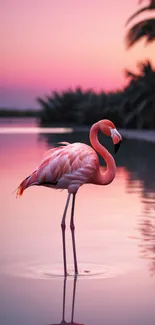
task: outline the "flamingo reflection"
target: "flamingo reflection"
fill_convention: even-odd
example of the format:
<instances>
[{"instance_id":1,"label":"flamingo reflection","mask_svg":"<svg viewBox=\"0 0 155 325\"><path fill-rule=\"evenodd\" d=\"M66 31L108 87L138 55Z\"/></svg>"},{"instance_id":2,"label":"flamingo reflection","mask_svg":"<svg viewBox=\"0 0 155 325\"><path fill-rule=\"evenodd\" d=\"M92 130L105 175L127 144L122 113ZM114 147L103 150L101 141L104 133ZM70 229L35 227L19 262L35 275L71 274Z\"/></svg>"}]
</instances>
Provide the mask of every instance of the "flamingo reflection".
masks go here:
<instances>
[{"instance_id":1,"label":"flamingo reflection","mask_svg":"<svg viewBox=\"0 0 155 325\"><path fill-rule=\"evenodd\" d=\"M152 216L152 218L146 218L140 222L139 227L140 232L142 236L143 242L143 243L138 246L141 248L141 256L146 259L148 259L152 262L149 265L149 269L152 276L155 275L155 220Z\"/></svg>"},{"instance_id":2,"label":"flamingo reflection","mask_svg":"<svg viewBox=\"0 0 155 325\"><path fill-rule=\"evenodd\" d=\"M70 322L66 322L65 319L65 311L66 295L66 285L67 279L65 276L63 286L63 299L62 316L62 320L60 323L50 324L47 325L85 325L83 324L74 322L73 317L74 319L74 311L75 301L76 287L77 279L76 277L74 278L73 289L72 303L71 316L71 320Z\"/></svg>"}]
</instances>

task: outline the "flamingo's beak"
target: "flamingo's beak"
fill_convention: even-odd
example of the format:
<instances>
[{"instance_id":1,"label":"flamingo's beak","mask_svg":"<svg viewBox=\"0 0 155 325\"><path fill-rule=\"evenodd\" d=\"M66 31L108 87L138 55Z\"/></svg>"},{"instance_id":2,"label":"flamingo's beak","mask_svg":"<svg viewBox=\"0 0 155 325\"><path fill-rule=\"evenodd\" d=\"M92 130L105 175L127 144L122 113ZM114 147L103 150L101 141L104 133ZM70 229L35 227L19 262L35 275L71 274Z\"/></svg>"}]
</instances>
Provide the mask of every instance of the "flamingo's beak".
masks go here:
<instances>
[{"instance_id":1,"label":"flamingo's beak","mask_svg":"<svg viewBox=\"0 0 155 325\"><path fill-rule=\"evenodd\" d=\"M119 132L115 129L111 129L111 135L114 145L114 152L116 153L118 150L120 146L122 139L122 137Z\"/></svg>"},{"instance_id":2,"label":"flamingo's beak","mask_svg":"<svg viewBox=\"0 0 155 325\"><path fill-rule=\"evenodd\" d=\"M120 146L122 140L120 140L120 142L116 144L114 144L114 151L116 154Z\"/></svg>"}]
</instances>

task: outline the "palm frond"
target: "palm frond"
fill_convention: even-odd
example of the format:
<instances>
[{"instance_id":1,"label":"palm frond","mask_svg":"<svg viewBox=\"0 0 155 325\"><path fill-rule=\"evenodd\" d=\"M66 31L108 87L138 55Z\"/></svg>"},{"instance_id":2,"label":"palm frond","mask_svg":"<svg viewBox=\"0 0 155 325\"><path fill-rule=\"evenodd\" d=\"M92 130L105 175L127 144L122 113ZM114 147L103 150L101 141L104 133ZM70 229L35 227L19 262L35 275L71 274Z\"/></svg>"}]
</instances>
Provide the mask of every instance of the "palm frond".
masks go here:
<instances>
[{"instance_id":1,"label":"palm frond","mask_svg":"<svg viewBox=\"0 0 155 325\"><path fill-rule=\"evenodd\" d=\"M131 78L132 80L136 80L138 77L136 74L126 69L124 71L125 78Z\"/></svg>"},{"instance_id":2,"label":"palm frond","mask_svg":"<svg viewBox=\"0 0 155 325\"><path fill-rule=\"evenodd\" d=\"M153 42L151 41L155 40L155 18L150 19L144 20L136 24L132 27L131 27L127 33L126 38L126 42L127 48L130 48L132 46L143 37L146 37L146 43Z\"/></svg>"},{"instance_id":3,"label":"palm frond","mask_svg":"<svg viewBox=\"0 0 155 325\"><path fill-rule=\"evenodd\" d=\"M152 74L154 74L154 72L151 62L148 60L144 61L146 62L141 62L137 64L138 67L140 71L140 75L142 76L146 76L145 77L149 75L150 76Z\"/></svg>"},{"instance_id":4,"label":"palm frond","mask_svg":"<svg viewBox=\"0 0 155 325\"><path fill-rule=\"evenodd\" d=\"M155 5L155 0L147 0L150 4L149 4L149 7L151 7ZM139 0L139 2L138 3L141 4L144 0ZM146 1L146 0L145 1Z\"/></svg>"},{"instance_id":5,"label":"palm frond","mask_svg":"<svg viewBox=\"0 0 155 325\"><path fill-rule=\"evenodd\" d=\"M134 19L136 16L145 11L149 11L150 10L155 9L155 5L154 8L150 7L151 6L147 6L145 7L144 7L139 10L131 16L129 17L125 25L126 27L128 25L130 21Z\"/></svg>"}]
</instances>

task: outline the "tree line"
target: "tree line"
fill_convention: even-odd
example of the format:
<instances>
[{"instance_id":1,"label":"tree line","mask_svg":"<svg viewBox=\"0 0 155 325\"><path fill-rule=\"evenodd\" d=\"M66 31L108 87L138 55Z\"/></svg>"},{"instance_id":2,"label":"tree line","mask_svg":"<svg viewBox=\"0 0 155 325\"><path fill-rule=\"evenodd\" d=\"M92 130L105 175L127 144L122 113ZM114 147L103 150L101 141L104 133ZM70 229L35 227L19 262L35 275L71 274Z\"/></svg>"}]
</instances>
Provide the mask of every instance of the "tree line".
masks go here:
<instances>
[{"instance_id":1,"label":"tree line","mask_svg":"<svg viewBox=\"0 0 155 325\"><path fill-rule=\"evenodd\" d=\"M42 98L38 98L37 100L41 108L40 119L40 125L50 125L56 123L69 123L81 125L88 125L93 123L100 119L107 118L113 120L118 127L144 129L155 129L155 71L149 61L145 61L138 64L139 71L138 75L125 69L125 75L128 80L127 86L124 89L108 93L102 91L98 94L91 90L84 91L80 87L74 90L70 89L62 92L53 92L49 95ZM150 19L145 19L135 24L127 30L125 40L128 49L135 45L140 40L145 37L147 44L155 40L155 18ZM132 20L143 12L151 11L155 9L155 0L150 0L148 5L142 8L135 13L126 21L126 27ZM144 0L139 0L140 5Z\"/></svg>"},{"instance_id":2,"label":"tree line","mask_svg":"<svg viewBox=\"0 0 155 325\"><path fill-rule=\"evenodd\" d=\"M107 118L113 120L118 127L128 128L149 129L155 129L155 71L149 61L137 64L140 72L136 74L125 69L125 75L128 80L127 86L122 90L106 93L103 91L96 93L92 90L83 90L80 88L76 88L75 90L69 89L67 91L59 92L53 92L43 98L38 98L37 100L41 108L40 115L40 125L51 125L56 123L61 124L89 125L101 119Z\"/></svg>"}]
</instances>

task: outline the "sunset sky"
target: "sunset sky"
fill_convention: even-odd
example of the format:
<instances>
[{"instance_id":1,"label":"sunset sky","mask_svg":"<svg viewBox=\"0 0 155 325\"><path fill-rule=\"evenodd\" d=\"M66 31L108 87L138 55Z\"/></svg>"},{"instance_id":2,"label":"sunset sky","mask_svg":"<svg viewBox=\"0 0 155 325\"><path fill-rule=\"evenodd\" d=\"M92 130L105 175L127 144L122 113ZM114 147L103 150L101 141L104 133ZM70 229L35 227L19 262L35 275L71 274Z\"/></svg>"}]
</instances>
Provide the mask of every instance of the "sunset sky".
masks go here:
<instances>
[{"instance_id":1,"label":"sunset sky","mask_svg":"<svg viewBox=\"0 0 155 325\"><path fill-rule=\"evenodd\" d=\"M116 90L124 85L125 81L123 72L124 68L132 69L136 72L136 62L149 58L154 63L155 44L145 47L145 41L141 41L131 49L127 51L124 40L125 34L125 23L128 17L140 8L137 0L119 0L115 1L99 0L7 0L1 2L0 7L0 23L2 32L1 39L0 64L0 107L37 108L36 97L49 93L53 90L63 90L80 86L85 89L91 88L97 91L102 89L106 90ZM134 20L133 23L147 16L153 16L147 13Z\"/></svg>"}]
</instances>

